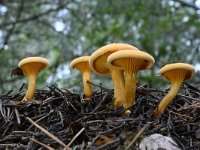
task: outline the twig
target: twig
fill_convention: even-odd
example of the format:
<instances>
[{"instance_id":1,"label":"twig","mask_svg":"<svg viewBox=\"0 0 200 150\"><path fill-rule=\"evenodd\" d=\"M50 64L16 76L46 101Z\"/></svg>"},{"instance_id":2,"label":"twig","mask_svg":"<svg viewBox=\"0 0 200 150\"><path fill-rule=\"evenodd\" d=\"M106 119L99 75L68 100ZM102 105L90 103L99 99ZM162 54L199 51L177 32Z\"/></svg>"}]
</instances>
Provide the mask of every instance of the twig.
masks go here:
<instances>
[{"instance_id":1,"label":"twig","mask_svg":"<svg viewBox=\"0 0 200 150\"><path fill-rule=\"evenodd\" d=\"M17 120L17 123L20 124L21 122L20 115L17 109L16 108L14 109Z\"/></svg>"},{"instance_id":2,"label":"twig","mask_svg":"<svg viewBox=\"0 0 200 150\"><path fill-rule=\"evenodd\" d=\"M120 141L120 139L118 137L117 139L110 141L105 144L102 145L96 148L98 149L95 150L103 150L107 148L108 146L112 146L116 143L119 143ZM112 147L112 149L113 149L113 148Z\"/></svg>"},{"instance_id":3,"label":"twig","mask_svg":"<svg viewBox=\"0 0 200 150\"><path fill-rule=\"evenodd\" d=\"M125 150L127 150L131 148L131 147L136 141L144 132L145 130L149 125L150 124L146 124L141 130L140 128L140 131L136 134L132 140L126 148Z\"/></svg>"},{"instance_id":4,"label":"twig","mask_svg":"<svg viewBox=\"0 0 200 150\"><path fill-rule=\"evenodd\" d=\"M3 44L4 46L7 45L10 38L12 34L15 29L16 25L18 22L18 21L20 18L23 11L24 7L25 0L22 0L20 6L19 5L19 10L18 10L15 22L13 23L11 28L7 33L7 34L4 39L4 43ZM3 51L3 49L0 50Z\"/></svg>"},{"instance_id":5,"label":"twig","mask_svg":"<svg viewBox=\"0 0 200 150\"><path fill-rule=\"evenodd\" d=\"M73 138L69 143L67 146L70 147L70 146L74 141L85 129L84 126Z\"/></svg>"},{"instance_id":6,"label":"twig","mask_svg":"<svg viewBox=\"0 0 200 150\"><path fill-rule=\"evenodd\" d=\"M100 85L95 84L89 81L86 82L90 84L101 88L102 91L102 89L106 90L110 90L110 89L103 87Z\"/></svg>"},{"instance_id":7,"label":"twig","mask_svg":"<svg viewBox=\"0 0 200 150\"><path fill-rule=\"evenodd\" d=\"M11 144L7 143L9 144L0 144L0 148L5 147L13 148L13 150L15 146L16 147L20 146L21 148L24 147L25 148L23 145L19 144Z\"/></svg>"},{"instance_id":8,"label":"twig","mask_svg":"<svg viewBox=\"0 0 200 150\"><path fill-rule=\"evenodd\" d=\"M13 24L24 23L25 22L32 21L44 16L49 14L53 12L55 12L63 8L70 3L68 2L65 4L60 5L56 8L51 8L47 10L44 12L39 13L29 17L20 19L16 22L14 21L8 22L1 25L0 26L0 27L7 26Z\"/></svg>"},{"instance_id":9,"label":"twig","mask_svg":"<svg viewBox=\"0 0 200 150\"><path fill-rule=\"evenodd\" d=\"M94 137L90 144L88 144L86 149L90 149L88 148L93 145L96 140L100 137L100 132L99 132L96 137Z\"/></svg>"},{"instance_id":10,"label":"twig","mask_svg":"<svg viewBox=\"0 0 200 150\"><path fill-rule=\"evenodd\" d=\"M49 150L55 150L55 149L37 140L32 138L30 138L30 140L44 147Z\"/></svg>"},{"instance_id":11,"label":"twig","mask_svg":"<svg viewBox=\"0 0 200 150\"><path fill-rule=\"evenodd\" d=\"M179 2L180 3L184 6L190 7L196 10L199 10L200 8L197 6L191 3L186 1L187 0L183 1L185 0L173 0Z\"/></svg>"},{"instance_id":12,"label":"twig","mask_svg":"<svg viewBox=\"0 0 200 150\"><path fill-rule=\"evenodd\" d=\"M187 115L174 112L171 111L170 113L174 114L180 117L184 120L186 121L189 120L193 119L193 117Z\"/></svg>"},{"instance_id":13,"label":"twig","mask_svg":"<svg viewBox=\"0 0 200 150\"><path fill-rule=\"evenodd\" d=\"M101 106L109 96L110 94L110 92L106 92L106 93L103 97L103 98L93 110L91 113L93 113L98 109L101 107Z\"/></svg>"},{"instance_id":14,"label":"twig","mask_svg":"<svg viewBox=\"0 0 200 150\"><path fill-rule=\"evenodd\" d=\"M32 118L26 117L26 119L39 129L43 132L48 136L64 147L68 150L70 150L70 148L64 143L59 139L52 134L48 131L42 127L40 126L31 119Z\"/></svg>"},{"instance_id":15,"label":"twig","mask_svg":"<svg viewBox=\"0 0 200 150\"><path fill-rule=\"evenodd\" d=\"M43 116L34 122L37 123L42 120L44 119L54 112L54 109L52 109L49 113ZM34 125L30 125L27 130L30 130L33 126Z\"/></svg>"},{"instance_id":16,"label":"twig","mask_svg":"<svg viewBox=\"0 0 200 150\"><path fill-rule=\"evenodd\" d=\"M180 94L177 95L191 100L192 100L200 102L200 99L195 98L187 96Z\"/></svg>"},{"instance_id":17,"label":"twig","mask_svg":"<svg viewBox=\"0 0 200 150\"><path fill-rule=\"evenodd\" d=\"M178 109L178 111L190 109L200 108L200 103L196 102L198 103L190 104L192 105L183 106L182 108Z\"/></svg>"}]
</instances>

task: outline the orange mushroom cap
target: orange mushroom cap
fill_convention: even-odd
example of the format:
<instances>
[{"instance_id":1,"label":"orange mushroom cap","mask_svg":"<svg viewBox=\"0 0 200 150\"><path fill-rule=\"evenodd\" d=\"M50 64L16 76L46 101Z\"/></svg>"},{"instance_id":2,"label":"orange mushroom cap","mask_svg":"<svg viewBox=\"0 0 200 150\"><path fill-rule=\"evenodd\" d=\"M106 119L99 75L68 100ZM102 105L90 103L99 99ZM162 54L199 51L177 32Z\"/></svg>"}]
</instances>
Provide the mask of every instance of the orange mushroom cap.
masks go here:
<instances>
[{"instance_id":1,"label":"orange mushroom cap","mask_svg":"<svg viewBox=\"0 0 200 150\"><path fill-rule=\"evenodd\" d=\"M147 53L142 51L133 51L128 49L123 51L118 51L110 55L107 60L109 64L110 64L123 70L128 70L126 69L133 70L142 70L147 69L152 67L155 61L153 57ZM130 64L131 63L130 67L128 64L128 63Z\"/></svg>"},{"instance_id":2,"label":"orange mushroom cap","mask_svg":"<svg viewBox=\"0 0 200 150\"><path fill-rule=\"evenodd\" d=\"M79 70L80 72L84 72L86 70L91 70L89 66L89 62L90 56L80 56L82 57L75 58L70 64L70 66L71 68Z\"/></svg>"},{"instance_id":3,"label":"orange mushroom cap","mask_svg":"<svg viewBox=\"0 0 200 150\"><path fill-rule=\"evenodd\" d=\"M155 61L153 57L147 53L142 51L136 51L128 50L129 49L122 51L118 51L110 55L107 60L110 65L117 67L120 69L124 70L125 74L125 101L123 105L126 108L130 107L131 105L135 104L135 100L136 84L136 76L138 71L141 70L143 70L152 67ZM129 115L131 111L127 110L124 114Z\"/></svg>"},{"instance_id":4,"label":"orange mushroom cap","mask_svg":"<svg viewBox=\"0 0 200 150\"><path fill-rule=\"evenodd\" d=\"M19 62L18 67L22 69L23 70L23 74L27 76L29 80L28 90L27 90L26 94L23 99L22 102L30 100L33 96L35 91L36 85L36 77L37 75L40 71L41 70L45 68L49 67L49 62L46 58L38 57L29 57L24 59Z\"/></svg>"},{"instance_id":5,"label":"orange mushroom cap","mask_svg":"<svg viewBox=\"0 0 200 150\"><path fill-rule=\"evenodd\" d=\"M108 56L113 53L117 51L122 51L126 49L137 50L138 50L137 48L129 44L121 43L111 43L113 44L109 44L98 49L91 55L89 63L92 70L94 72L101 75L107 75L111 74L114 86L114 107L117 108L121 106L124 100L124 76L123 71L115 67L110 66L107 61Z\"/></svg>"},{"instance_id":6,"label":"orange mushroom cap","mask_svg":"<svg viewBox=\"0 0 200 150\"><path fill-rule=\"evenodd\" d=\"M133 50L138 50L137 48L131 45L123 43L111 43L113 44L109 44L98 49L93 53L92 54L90 58L89 65L90 63L90 69L91 67L92 71L98 74L102 74L107 75L105 74L110 74L110 68L108 62L107 64L107 60L108 56L114 52L128 49Z\"/></svg>"},{"instance_id":7,"label":"orange mushroom cap","mask_svg":"<svg viewBox=\"0 0 200 150\"><path fill-rule=\"evenodd\" d=\"M18 67L21 68L23 71L24 75L29 74L33 71L33 73L38 72L43 69L46 68L50 67L49 66L49 62L46 58L38 57L28 57L23 59L19 62Z\"/></svg>"},{"instance_id":8,"label":"orange mushroom cap","mask_svg":"<svg viewBox=\"0 0 200 150\"><path fill-rule=\"evenodd\" d=\"M169 93L162 99L158 106L154 111L153 115L155 116L159 116L160 114L164 113L168 106L176 96L179 91L180 87L184 81L192 77L195 73L195 69L192 65L184 63L174 63L172 64L168 64L161 68L160 70L160 74L168 80L171 81L171 85Z\"/></svg>"},{"instance_id":9,"label":"orange mushroom cap","mask_svg":"<svg viewBox=\"0 0 200 150\"><path fill-rule=\"evenodd\" d=\"M186 80L190 78L195 74L195 70L194 66L190 65L191 64L181 63L174 63L172 64L168 64L161 68L159 72L160 74L161 75L167 79L171 81L176 80L178 80L176 79L180 77L181 76L176 76L177 73L181 73L181 75L184 81L185 80Z\"/></svg>"}]
</instances>

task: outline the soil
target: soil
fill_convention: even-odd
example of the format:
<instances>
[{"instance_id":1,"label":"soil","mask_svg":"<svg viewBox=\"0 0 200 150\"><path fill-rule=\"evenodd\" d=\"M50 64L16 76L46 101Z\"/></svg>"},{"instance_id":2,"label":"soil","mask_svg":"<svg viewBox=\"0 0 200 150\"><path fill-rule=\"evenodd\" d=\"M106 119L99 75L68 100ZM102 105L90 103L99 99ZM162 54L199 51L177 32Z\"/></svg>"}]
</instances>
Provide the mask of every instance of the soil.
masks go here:
<instances>
[{"instance_id":1,"label":"soil","mask_svg":"<svg viewBox=\"0 0 200 150\"><path fill-rule=\"evenodd\" d=\"M24 96L25 88L21 87L18 92L9 91L8 93L0 95L0 150L9 149L23 150L50 149L93 149L97 150L112 149L139 149L138 145L143 137L156 133L169 136L176 142L181 149L196 150L200 150L200 89L187 83L183 84L179 93L167 109L166 112L158 117L154 117L152 113L160 101L167 93L169 89L164 90L160 90L148 87L148 85L138 86L136 94L137 103L128 109L132 112L129 117L124 115L125 109L121 108L114 110L113 105L113 89L107 89L101 86L91 83L97 90L93 92L93 96L89 99L84 99L84 95L76 93L67 89L63 89L55 85L50 85L47 90L38 89L35 93L33 100L22 104L19 103Z\"/></svg>"}]
</instances>

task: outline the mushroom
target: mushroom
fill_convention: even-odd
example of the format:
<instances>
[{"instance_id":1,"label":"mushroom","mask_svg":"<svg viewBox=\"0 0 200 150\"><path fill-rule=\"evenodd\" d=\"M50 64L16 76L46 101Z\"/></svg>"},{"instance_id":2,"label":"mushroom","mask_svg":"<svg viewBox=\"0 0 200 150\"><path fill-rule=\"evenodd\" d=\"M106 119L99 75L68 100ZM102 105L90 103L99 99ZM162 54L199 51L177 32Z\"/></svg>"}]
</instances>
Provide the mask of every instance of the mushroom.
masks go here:
<instances>
[{"instance_id":1,"label":"mushroom","mask_svg":"<svg viewBox=\"0 0 200 150\"><path fill-rule=\"evenodd\" d=\"M82 74L83 82L84 92L86 99L88 99L89 101L89 99L92 95L92 88L91 84L86 81L90 81L91 77L91 72L92 72L89 66L89 62L90 56L82 56L80 57L79 57L73 60L70 65L71 68L79 70Z\"/></svg>"},{"instance_id":2,"label":"mushroom","mask_svg":"<svg viewBox=\"0 0 200 150\"><path fill-rule=\"evenodd\" d=\"M28 57L24 59L19 62L18 67L22 69L23 73L23 74L27 76L29 81L28 88L28 89L22 101L23 102L31 100L34 94L36 87L36 78L38 73L43 69L49 67L49 62L46 58L38 57Z\"/></svg>"},{"instance_id":3,"label":"mushroom","mask_svg":"<svg viewBox=\"0 0 200 150\"><path fill-rule=\"evenodd\" d=\"M125 50L123 51L118 51L110 55L107 60L110 65L117 67L120 69L123 69L125 73L125 101L123 104L124 107L127 108L134 104L135 104L135 100L136 84L137 73L139 70L143 70L152 67L155 61L153 57L147 53L142 51L135 51L129 50ZM130 113L130 111L127 112L128 113ZM125 111L125 115L126 113Z\"/></svg>"},{"instance_id":4,"label":"mushroom","mask_svg":"<svg viewBox=\"0 0 200 150\"><path fill-rule=\"evenodd\" d=\"M92 70L94 72L101 75L107 75L111 74L112 79L114 86L114 107L115 109L121 106L122 106L124 99L124 76L123 71L115 67L111 66L107 63L107 59L109 55L117 51L121 51L126 49L137 50L138 50L137 48L131 45L122 43L113 43L104 46L98 49L91 55L89 63Z\"/></svg>"},{"instance_id":5,"label":"mushroom","mask_svg":"<svg viewBox=\"0 0 200 150\"><path fill-rule=\"evenodd\" d=\"M168 106L176 96L179 91L180 87L184 81L192 77L195 73L195 69L192 65L184 63L174 63L172 64L168 64L161 68L159 72L160 74L161 75L171 82L171 85L169 93L162 99L158 106L154 111L153 115L155 116L159 116L160 114L164 113Z\"/></svg>"}]
</instances>

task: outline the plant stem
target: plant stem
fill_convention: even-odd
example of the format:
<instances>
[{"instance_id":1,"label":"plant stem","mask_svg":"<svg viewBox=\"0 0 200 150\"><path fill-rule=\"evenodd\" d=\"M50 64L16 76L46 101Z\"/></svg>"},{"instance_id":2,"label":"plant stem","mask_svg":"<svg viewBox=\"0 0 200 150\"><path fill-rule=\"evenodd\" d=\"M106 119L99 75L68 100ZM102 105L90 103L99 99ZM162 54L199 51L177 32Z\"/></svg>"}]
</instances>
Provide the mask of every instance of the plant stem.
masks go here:
<instances>
[{"instance_id":1,"label":"plant stem","mask_svg":"<svg viewBox=\"0 0 200 150\"><path fill-rule=\"evenodd\" d=\"M36 87L36 75L34 74L29 74L31 75L27 75L29 81L28 88L28 89L22 101L27 101L31 100L34 95Z\"/></svg>"},{"instance_id":2,"label":"plant stem","mask_svg":"<svg viewBox=\"0 0 200 150\"><path fill-rule=\"evenodd\" d=\"M92 95L92 88L91 84L86 81L90 81L91 77L91 72L87 71L85 72L83 72L82 75L83 79L84 93L86 97L86 98L90 98Z\"/></svg>"},{"instance_id":3,"label":"plant stem","mask_svg":"<svg viewBox=\"0 0 200 150\"><path fill-rule=\"evenodd\" d=\"M117 68L112 67L111 72L111 74L114 86L114 105L115 109L123 105L125 97L124 96L124 71L121 70Z\"/></svg>"},{"instance_id":4,"label":"plant stem","mask_svg":"<svg viewBox=\"0 0 200 150\"><path fill-rule=\"evenodd\" d=\"M160 114L164 113L168 106L176 96L179 91L180 87L182 83L183 82L179 82L179 81L177 82L172 82L171 85L170 90L167 95L163 98L156 109L153 114L155 116L159 116Z\"/></svg>"},{"instance_id":5,"label":"plant stem","mask_svg":"<svg viewBox=\"0 0 200 150\"><path fill-rule=\"evenodd\" d=\"M136 84L137 76L136 78L137 74L136 73L132 73L132 74L126 72L125 79L125 102L124 107L127 108L134 104L135 104L135 98L136 88Z\"/></svg>"}]
</instances>

